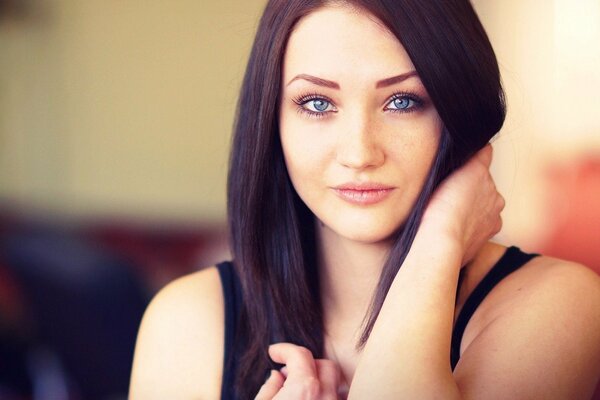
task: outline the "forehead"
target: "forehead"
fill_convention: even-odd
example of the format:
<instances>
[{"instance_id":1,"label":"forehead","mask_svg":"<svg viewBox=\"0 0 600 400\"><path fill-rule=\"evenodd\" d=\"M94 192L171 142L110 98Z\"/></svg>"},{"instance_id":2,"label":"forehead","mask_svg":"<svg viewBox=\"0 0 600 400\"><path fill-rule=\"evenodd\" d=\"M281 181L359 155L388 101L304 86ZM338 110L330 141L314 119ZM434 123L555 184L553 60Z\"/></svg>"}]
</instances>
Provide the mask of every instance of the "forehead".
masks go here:
<instances>
[{"instance_id":1,"label":"forehead","mask_svg":"<svg viewBox=\"0 0 600 400\"><path fill-rule=\"evenodd\" d=\"M364 11L342 5L333 5L318 9L299 20L289 38L284 57L284 79L299 73L311 73L320 74L325 78L340 80L349 75L354 79L360 76L377 79L415 69L410 58L399 41L382 22Z\"/></svg>"}]
</instances>

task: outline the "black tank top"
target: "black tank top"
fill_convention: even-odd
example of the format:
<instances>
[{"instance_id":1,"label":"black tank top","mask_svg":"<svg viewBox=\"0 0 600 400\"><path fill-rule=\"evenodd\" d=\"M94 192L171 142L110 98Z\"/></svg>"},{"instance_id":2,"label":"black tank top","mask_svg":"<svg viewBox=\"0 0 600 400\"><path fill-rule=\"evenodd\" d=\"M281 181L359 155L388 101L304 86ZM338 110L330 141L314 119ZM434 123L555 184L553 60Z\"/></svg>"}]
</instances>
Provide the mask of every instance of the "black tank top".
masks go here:
<instances>
[{"instance_id":1,"label":"black tank top","mask_svg":"<svg viewBox=\"0 0 600 400\"><path fill-rule=\"evenodd\" d=\"M482 280L468 297L456 321L452 334L450 359L453 371L456 366L460 357L460 345L464 331L470 319L479 305L490 291L505 277L522 266L538 254L525 254L518 247L508 247L503 255ZM231 262L223 262L217 265L221 280L224 297L225 319L224 363L221 400L237 400L233 388L235 369L238 364L239 354L232 354L239 314L242 306L242 294L240 282ZM461 273L458 283L457 294L460 289L463 277Z\"/></svg>"}]
</instances>

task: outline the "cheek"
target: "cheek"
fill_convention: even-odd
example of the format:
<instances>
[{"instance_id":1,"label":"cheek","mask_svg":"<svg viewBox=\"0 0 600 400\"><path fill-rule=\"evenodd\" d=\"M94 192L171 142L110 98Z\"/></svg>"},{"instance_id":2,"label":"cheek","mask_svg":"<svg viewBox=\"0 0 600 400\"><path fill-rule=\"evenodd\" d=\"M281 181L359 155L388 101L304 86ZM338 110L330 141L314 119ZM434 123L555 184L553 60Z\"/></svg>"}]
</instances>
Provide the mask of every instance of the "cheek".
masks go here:
<instances>
[{"instance_id":1,"label":"cheek","mask_svg":"<svg viewBox=\"0 0 600 400\"><path fill-rule=\"evenodd\" d=\"M400 162L402 169L415 172L429 169L429 161L432 161L437 151L441 135L442 125L438 118L432 118L432 116L426 116L393 126L386 126L386 141L385 148L388 160L398 167Z\"/></svg>"},{"instance_id":2,"label":"cheek","mask_svg":"<svg viewBox=\"0 0 600 400\"><path fill-rule=\"evenodd\" d=\"M291 179L295 187L298 183L303 184L304 181L316 178L318 170L322 172L329 153L329 145L323 139L324 135L320 134L317 130L311 129L310 124L305 124L301 127L291 123L280 125L282 148L287 169Z\"/></svg>"}]
</instances>

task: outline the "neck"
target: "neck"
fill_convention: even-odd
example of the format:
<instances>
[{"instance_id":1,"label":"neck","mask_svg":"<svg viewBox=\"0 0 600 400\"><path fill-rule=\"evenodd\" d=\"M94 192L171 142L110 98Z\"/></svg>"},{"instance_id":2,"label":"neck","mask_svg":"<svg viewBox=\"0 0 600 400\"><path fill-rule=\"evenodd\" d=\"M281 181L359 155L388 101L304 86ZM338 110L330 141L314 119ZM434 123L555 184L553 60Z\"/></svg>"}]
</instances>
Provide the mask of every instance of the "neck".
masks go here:
<instances>
[{"instance_id":1,"label":"neck","mask_svg":"<svg viewBox=\"0 0 600 400\"><path fill-rule=\"evenodd\" d=\"M335 338L348 338L351 333L351 338L357 338L360 333L362 320L367 311L378 282L385 261L391 247L391 242L367 243L360 243L340 236L317 221L316 228L320 286L325 328L329 335Z\"/></svg>"}]
</instances>

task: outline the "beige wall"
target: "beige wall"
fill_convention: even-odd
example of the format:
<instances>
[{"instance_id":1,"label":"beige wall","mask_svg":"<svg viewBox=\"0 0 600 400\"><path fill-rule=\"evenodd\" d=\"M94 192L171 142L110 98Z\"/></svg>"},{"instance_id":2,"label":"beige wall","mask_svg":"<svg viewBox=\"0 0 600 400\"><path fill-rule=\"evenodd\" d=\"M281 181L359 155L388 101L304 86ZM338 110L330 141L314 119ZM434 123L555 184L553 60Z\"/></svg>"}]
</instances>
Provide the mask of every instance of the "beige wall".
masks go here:
<instances>
[{"instance_id":1,"label":"beige wall","mask_svg":"<svg viewBox=\"0 0 600 400\"><path fill-rule=\"evenodd\" d=\"M180 221L223 220L225 213L225 173L234 106L248 51L264 0L188 1L99 1L57 0L45 2L23 19L1 22L0 34L0 198L23 205L33 205L62 214L79 216L124 215ZM499 186L508 201L501 241L531 244L544 233L544 170L550 163L565 162L583 152L600 153L600 121L597 98L600 91L600 1L578 0L577 7L567 0L475 0L475 4L498 55L507 92L509 109L507 124L495 143L496 153L493 168Z\"/></svg>"},{"instance_id":2,"label":"beige wall","mask_svg":"<svg viewBox=\"0 0 600 400\"><path fill-rule=\"evenodd\" d=\"M31 2L33 8L22 19L3 21L0 26L0 195L3 201L75 216L126 215L173 220L223 220L225 213L225 182L228 148L235 103L250 45L264 1L260 0L244 1L103 1L56 0L49 2Z\"/></svg>"},{"instance_id":3,"label":"beige wall","mask_svg":"<svg viewBox=\"0 0 600 400\"><path fill-rule=\"evenodd\" d=\"M486 29L498 56L508 101L507 121L495 143L495 156L493 171L498 186L507 199L507 206L503 216L505 225L499 239L507 243L515 242L534 249L549 231L547 199L548 169L552 166L566 165L579 157L586 155L600 156L600 120L598 96L600 92L600 52L597 47L600 42L600 2L596 0L580 0L573 2L566 0L475 0L474 4Z\"/></svg>"}]
</instances>

